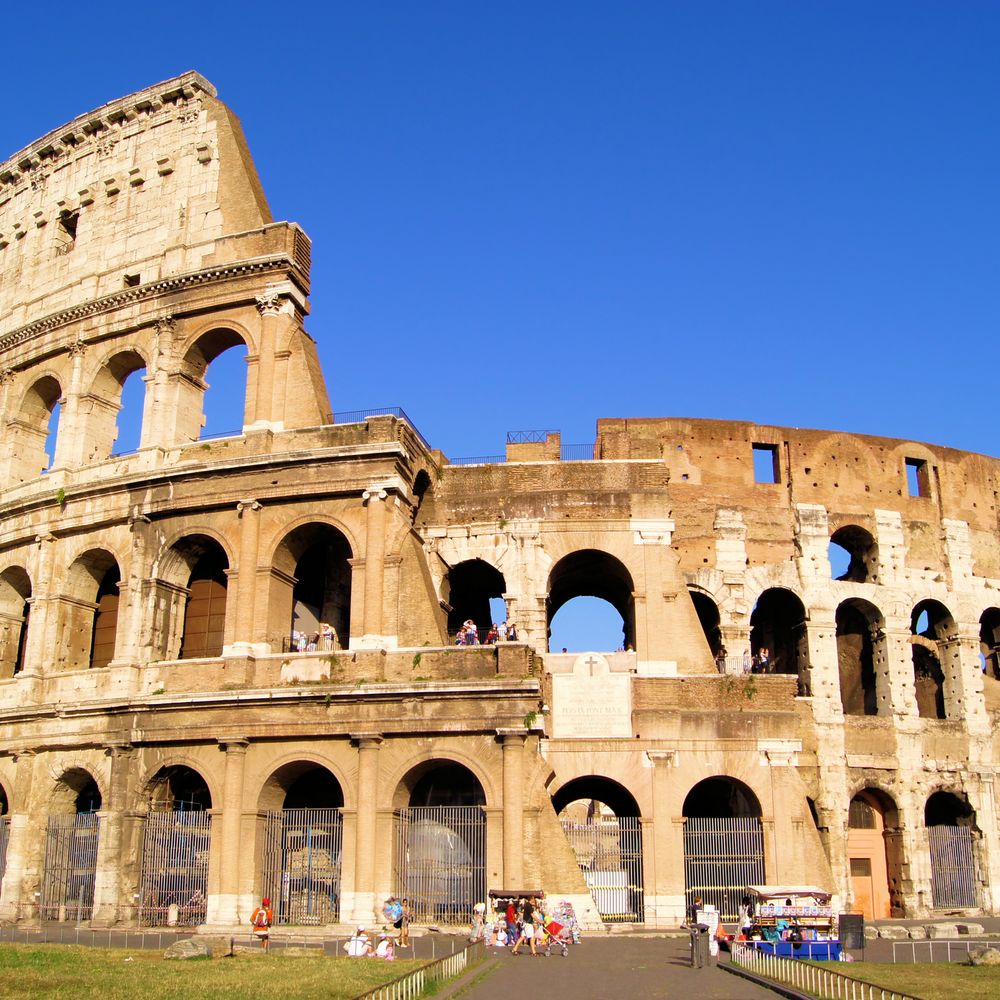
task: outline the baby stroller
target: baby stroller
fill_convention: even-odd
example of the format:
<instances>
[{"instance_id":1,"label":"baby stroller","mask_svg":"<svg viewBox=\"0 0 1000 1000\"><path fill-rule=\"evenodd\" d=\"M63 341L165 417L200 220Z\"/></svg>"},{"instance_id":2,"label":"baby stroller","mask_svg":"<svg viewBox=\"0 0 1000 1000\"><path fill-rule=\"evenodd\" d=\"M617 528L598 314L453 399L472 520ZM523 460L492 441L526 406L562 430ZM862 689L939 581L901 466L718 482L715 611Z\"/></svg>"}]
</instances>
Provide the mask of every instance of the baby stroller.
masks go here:
<instances>
[{"instance_id":1,"label":"baby stroller","mask_svg":"<svg viewBox=\"0 0 1000 1000\"><path fill-rule=\"evenodd\" d=\"M545 950L546 957L550 957L553 947L560 949L563 957L568 957L568 946L572 941L571 933L566 926L554 920L550 920L544 927L546 933Z\"/></svg>"}]
</instances>

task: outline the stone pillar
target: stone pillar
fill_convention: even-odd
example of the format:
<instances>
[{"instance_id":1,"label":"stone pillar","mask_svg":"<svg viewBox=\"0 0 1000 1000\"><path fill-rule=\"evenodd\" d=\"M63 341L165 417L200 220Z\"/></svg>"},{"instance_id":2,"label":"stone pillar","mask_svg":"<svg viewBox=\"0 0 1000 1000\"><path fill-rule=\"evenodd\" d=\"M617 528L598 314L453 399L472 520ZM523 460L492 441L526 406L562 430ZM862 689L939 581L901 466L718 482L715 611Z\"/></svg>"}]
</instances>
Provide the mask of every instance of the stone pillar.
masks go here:
<instances>
[{"instance_id":1,"label":"stone pillar","mask_svg":"<svg viewBox=\"0 0 1000 1000\"><path fill-rule=\"evenodd\" d=\"M110 927L122 918L121 896L124 887L121 869L124 813L127 805L129 778L136 754L131 744L109 745L105 751L110 760L109 795L100 814L100 834L96 864L94 898L92 925Z\"/></svg>"},{"instance_id":2,"label":"stone pillar","mask_svg":"<svg viewBox=\"0 0 1000 1000\"><path fill-rule=\"evenodd\" d=\"M626 643L631 642L636 653L639 672L656 676L677 675L679 659L684 659L690 672L697 672L699 657L688 650L686 656L677 654L677 607L672 596L668 598L663 592L670 588L662 582L677 577L676 557L670 547L675 523L669 520L633 518L630 522L634 545L640 548L639 555L642 567L642 582L636 581L637 590L633 595L634 636L626 638ZM706 645L705 660L709 659Z\"/></svg>"},{"instance_id":3,"label":"stone pillar","mask_svg":"<svg viewBox=\"0 0 1000 1000\"><path fill-rule=\"evenodd\" d=\"M256 615L257 567L259 552L260 512L263 506L253 498L244 498L235 505L240 522L240 543L236 584L236 602L232 640L223 648L223 655L246 655L250 653L264 653L269 651L266 644L256 642L257 632L267 627L266 619L258 624Z\"/></svg>"},{"instance_id":4,"label":"stone pillar","mask_svg":"<svg viewBox=\"0 0 1000 1000\"><path fill-rule=\"evenodd\" d=\"M240 925L242 916L249 920L249 914L241 915L239 911L240 873L240 859L244 849L241 839L245 761L249 741L244 738L219 739L219 749L225 753L221 826L220 874L217 894L208 901L207 924Z\"/></svg>"},{"instance_id":5,"label":"stone pillar","mask_svg":"<svg viewBox=\"0 0 1000 1000\"><path fill-rule=\"evenodd\" d=\"M170 380L170 370L174 362L174 344L177 332L177 323L169 314L155 322L155 332L152 339L153 349L146 375L147 389L144 403L141 447L154 447L167 448L173 444L176 438L173 407L175 396Z\"/></svg>"},{"instance_id":6,"label":"stone pillar","mask_svg":"<svg viewBox=\"0 0 1000 1000\"><path fill-rule=\"evenodd\" d=\"M939 644L940 661L945 677L944 694L947 719L963 720L971 735L985 736L990 733L990 721L986 711L982 670L979 658L980 651L979 622L957 622L955 634Z\"/></svg>"},{"instance_id":7,"label":"stone pillar","mask_svg":"<svg viewBox=\"0 0 1000 1000\"><path fill-rule=\"evenodd\" d=\"M37 887L38 875L37 871L29 877L30 857L33 848L30 809L34 766L36 755L34 750L25 750L14 755L15 771L13 794L10 804L11 812L9 823L5 873L3 878L0 899L0 919L3 923L16 922L22 917L37 917L37 910L31 907L36 902L32 894Z\"/></svg>"},{"instance_id":8,"label":"stone pillar","mask_svg":"<svg viewBox=\"0 0 1000 1000\"><path fill-rule=\"evenodd\" d=\"M349 914L348 922L369 925L375 920L376 905L375 882L376 841L378 793L378 758L382 738L381 734L368 733L353 736L358 748L358 772L357 805L355 829L354 886L352 898L344 900L345 908Z\"/></svg>"},{"instance_id":9,"label":"stone pillar","mask_svg":"<svg viewBox=\"0 0 1000 1000\"><path fill-rule=\"evenodd\" d=\"M802 679L813 699L813 710L816 721L842 723L843 717L834 613L825 608L810 608L810 617L806 624L806 635L808 654L808 668L804 670Z\"/></svg>"},{"instance_id":10,"label":"stone pillar","mask_svg":"<svg viewBox=\"0 0 1000 1000\"><path fill-rule=\"evenodd\" d=\"M56 537L47 532L36 536L36 551L33 571L29 566L29 573L32 583L32 597L30 601L30 617L21 676L38 676L48 672L45 664L50 660L49 653L58 643L57 601L52 598Z\"/></svg>"},{"instance_id":11,"label":"stone pillar","mask_svg":"<svg viewBox=\"0 0 1000 1000\"><path fill-rule=\"evenodd\" d=\"M82 369L87 347L82 341L77 341L70 349L71 369L68 385L63 387L62 407L59 419L59 426L54 456L50 456L51 468L60 468L80 463L84 460L83 450L86 432L85 422L82 418L80 399L82 388Z\"/></svg>"},{"instance_id":12,"label":"stone pillar","mask_svg":"<svg viewBox=\"0 0 1000 1000\"><path fill-rule=\"evenodd\" d=\"M283 305L281 295L274 290L268 290L256 297L257 308L261 317L259 347L256 359L256 388L248 430L281 429L275 425L272 419L275 376L275 348L277 340L277 328Z\"/></svg>"},{"instance_id":13,"label":"stone pillar","mask_svg":"<svg viewBox=\"0 0 1000 1000\"><path fill-rule=\"evenodd\" d=\"M363 618L364 624L361 639L361 646L379 646L384 644L383 624L384 568L386 517L385 501L388 495L386 490L374 485L362 493L362 500L367 504L366 537L364 564L364 599Z\"/></svg>"},{"instance_id":14,"label":"stone pillar","mask_svg":"<svg viewBox=\"0 0 1000 1000\"><path fill-rule=\"evenodd\" d=\"M524 750L527 731L521 729L497 730L502 746L503 778L503 886L513 888L521 888L524 877L523 861L524 847Z\"/></svg>"},{"instance_id":15,"label":"stone pillar","mask_svg":"<svg viewBox=\"0 0 1000 1000\"><path fill-rule=\"evenodd\" d=\"M909 625L897 621L890 625L888 620L884 628L885 656L889 673L889 692L892 714L896 716L918 716L913 660L912 634Z\"/></svg>"},{"instance_id":16,"label":"stone pillar","mask_svg":"<svg viewBox=\"0 0 1000 1000\"><path fill-rule=\"evenodd\" d=\"M645 754L652 764L652 822L649 828L644 830L644 856L652 859L652 867L645 872L646 889L645 904L647 922L655 926L681 923L685 909L683 866L683 819L675 822L670 810L670 788L673 772L677 765L677 753L673 750L650 750ZM647 846L647 837L653 842Z\"/></svg>"}]
</instances>

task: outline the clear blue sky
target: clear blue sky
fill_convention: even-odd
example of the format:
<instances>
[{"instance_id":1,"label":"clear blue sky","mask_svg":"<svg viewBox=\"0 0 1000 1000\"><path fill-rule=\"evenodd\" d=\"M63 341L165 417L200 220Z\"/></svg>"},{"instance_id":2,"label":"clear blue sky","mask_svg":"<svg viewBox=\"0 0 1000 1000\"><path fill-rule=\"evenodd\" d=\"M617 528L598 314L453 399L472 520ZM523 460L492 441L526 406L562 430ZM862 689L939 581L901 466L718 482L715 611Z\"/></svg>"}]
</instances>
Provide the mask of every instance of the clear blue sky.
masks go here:
<instances>
[{"instance_id":1,"label":"clear blue sky","mask_svg":"<svg viewBox=\"0 0 1000 1000\"><path fill-rule=\"evenodd\" d=\"M194 67L209 78L242 121L275 217L300 222L314 242L312 335L318 340L334 409L401 404L430 441L453 457L500 453L506 430L560 428L566 443L592 441L598 416L703 416L879 433L996 454L1000 137L1000 2L889 2L479 2L335 3L240 3L109 11L57 4L22 6L7 20L9 87L0 132L3 157L59 124L108 100Z\"/></svg>"}]
</instances>

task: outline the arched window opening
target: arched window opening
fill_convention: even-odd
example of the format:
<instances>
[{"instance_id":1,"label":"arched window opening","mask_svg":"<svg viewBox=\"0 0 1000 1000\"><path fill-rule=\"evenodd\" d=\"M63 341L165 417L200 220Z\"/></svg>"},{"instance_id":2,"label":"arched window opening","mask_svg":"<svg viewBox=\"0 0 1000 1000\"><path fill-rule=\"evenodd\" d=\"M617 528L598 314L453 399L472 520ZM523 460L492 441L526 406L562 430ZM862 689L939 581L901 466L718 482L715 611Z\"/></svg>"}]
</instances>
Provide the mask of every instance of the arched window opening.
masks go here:
<instances>
[{"instance_id":1,"label":"arched window opening","mask_svg":"<svg viewBox=\"0 0 1000 1000\"><path fill-rule=\"evenodd\" d=\"M60 421L62 390L58 381L52 376L43 376L34 383L25 394L17 418L9 423L8 427L11 439L10 485L36 479L54 466L56 460Z\"/></svg>"},{"instance_id":2,"label":"arched window opening","mask_svg":"<svg viewBox=\"0 0 1000 1000\"><path fill-rule=\"evenodd\" d=\"M800 693L808 693L808 648L805 609L800 599L793 592L780 588L765 590L758 599L750 619L751 628L750 641L755 672L798 675Z\"/></svg>"},{"instance_id":3,"label":"arched window opening","mask_svg":"<svg viewBox=\"0 0 1000 1000\"><path fill-rule=\"evenodd\" d=\"M115 558L106 550L92 549L77 558L69 568L66 597L60 603L60 616L64 646L57 658L68 669L82 669L107 666L114 656L116 642L120 571Z\"/></svg>"},{"instance_id":4,"label":"arched window opening","mask_svg":"<svg viewBox=\"0 0 1000 1000\"><path fill-rule=\"evenodd\" d=\"M54 466L56 461L61 419L62 403L60 399L52 407L46 426L42 473L48 473Z\"/></svg>"},{"instance_id":5,"label":"arched window opening","mask_svg":"<svg viewBox=\"0 0 1000 1000\"><path fill-rule=\"evenodd\" d=\"M867 919L879 919L902 915L900 884L902 869L902 845L895 803L885 794L873 789L865 789L854 796L849 805L847 850L851 889L855 909L863 913Z\"/></svg>"},{"instance_id":6,"label":"arched window opening","mask_svg":"<svg viewBox=\"0 0 1000 1000\"><path fill-rule=\"evenodd\" d=\"M28 632L32 591L29 577L23 567L8 567L0 573L0 679L12 677L21 672L24 666L24 657Z\"/></svg>"},{"instance_id":7,"label":"arched window opening","mask_svg":"<svg viewBox=\"0 0 1000 1000\"><path fill-rule=\"evenodd\" d=\"M146 369L143 365L129 372L121 383L119 398L120 408L116 416L112 454L122 455L137 451L141 447L146 394Z\"/></svg>"},{"instance_id":8,"label":"arched window opening","mask_svg":"<svg viewBox=\"0 0 1000 1000\"><path fill-rule=\"evenodd\" d=\"M416 475L413 486L413 491L416 501L414 505L413 516L414 523L418 519L420 511L423 505L425 497L431 489L432 483L430 476L426 470L422 469Z\"/></svg>"},{"instance_id":9,"label":"arched window opening","mask_svg":"<svg viewBox=\"0 0 1000 1000\"><path fill-rule=\"evenodd\" d=\"M113 455L118 455L138 449L141 441L145 395L145 360L136 351L129 350L116 353L100 367L92 383L85 410L86 432L83 442L82 458L84 462L102 461Z\"/></svg>"},{"instance_id":10,"label":"arched window opening","mask_svg":"<svg viewBox=\"0 0 1000 1000\"><path fill-rule=\"evenodd\" d=\"M856 583L878 583L878 550L874 538L867 530L856 525L848 525L836 530L831 537L829 552L833 579Z\"/></svg>"},{"instance_id":11,"label":"arched window opening","mask_svg":"<svg viewBox=\"0 0 1000 1000\"><path fill-rule=\"evenodd\" d=\"M550 624L549 649L553 652L565 651L570 653L620 650L625 648L624 621L614 605L603 599L594 597L575 597L566 602L553 617Z\"/></svg>"},{"instance_id":12,"label":"arched window opening","mask_svg":"<svg viewBox=\"0 0 1000 1000\"><path fill-rule=\"evenodd\" d=\"M456 638L466 622L471 621L476 625L476 638L480 643L485 640L493 620L491 601L503 598L506 588L505 580L501 572L480 558L461 562L450 568L447 575L448 589L447 602L450 606L447 622L449 637Z\"/></svg>"},{"instance_id":13,"label":"arched window opening","mask_svg":"<svg viewBox=\"0 0 1000 1000\"><path fill-rule=\"evenodd\" d=\"M558 644L552 641L551 632L553 620L562 607L575 598L582 597L597 598L606 602L614 608L622 622L622 633L620 642L608 641L606 648L589 651L608 652L620 648L635 649L634 585L630 573L621 561L607 553L597 550L581 550L564 557L553 568L549 577L549 591L547 605L547 623L550 635L548 646L550 652L559 652L564 644L569 648L569 642Z\"/></svg>"},{"instance_id":14,"label":"arched window opening","mask_svg":"<svg viewBox=\"0 0 1000 1000\"><path fill-rule=\"evenodd\" d=\"M939 602L932 600L924 600L913 609L911 616L911 638L916 700L920 717L943 720L947 717L945 695L945 675L942 661L955 653L948 647L956 627L950 612Z\"/></svg>"},{"instance_id":15,"label":"arched window opening","mask_svg":"<svg viewBox=\"0 0 1000 1000\"><path fill-rule=\"evenodd\" d=\"M1000 681L1000 608L992 607L984 611L980 619L980 648L984 663L984 673L990 678Z\"/></svg>"},{"instance_id":16,"label":"arched window opening","mask_svg":"<svg viewBox=\"0 0 1000 1000\"><path fill-rule=\"evenodd\" d=\"M179 925L190 926L204 923L207 909L207 879L210 848L212 798L206 782L199 773L184 765L171 765L158 770L147 787L149 811L145 818L139 877L139 924L148 926Z\"/></svg>"},{"instance_id":17,"label":"arched window opening","mask_svg":"<svg viewBox=\"0 0 1000 1000\"><path fill-rule=\"evenodd\" d=\"M631 793L619 783L607 778L592 775L575 779L562 786L553 797L553 804L599 913L605 922L644 922L644 887L642 861L642 832L639 806Z\"/></svg>"},{"instance_id":18,"label":"arched window opening","mask_svg":"<svg viewBox=\"0 0 1000 1000\"><path fill-rule=\"evenodd\" d=\"M242 433L243 413L233 407L233 401L244 398L246 389L247 354L246 345L240 340L211 359L205 375L206 389L204 399L204 426L200 437L216 437Z\"/></svg>"},{"instance_id":19,"label":"arched window opening","mask_svg":"<svg viewBox=\"0 0 1000 1000\"><path fill-rule=\"evenodd\" d=\"M688 591L713 658L719 667L721 672L725 672L725 660L728 654L723 644L719 609L712 598L701 592L689 588Z\"/></svg>"},{"instance_id":20,"label":"arched window opening","mask_svg":"<svg viewBox=\"0 0 1000 1000\"><path fill-rule=\"evenodd\" d=\"M342 822L343 792L337 779L326 768L307 762L294 762L281 767L267 783L263 798L274 807L265 812L262 859L262 895L271 900L275 923L320 925L338 922L341 888Z\"/></svg>"},{"instance_id":21,"label":"arched window opening","mask_svg":"<svg viewBox=\"0 0 1000 1000\"><path fill-rule=\"evenodd\" d=\"M219 545L206 539L206 550L196 560L187 583L189 594L186 605L182 638L179 658L184 659L214 657L220 656L223 650L227 594L227 580L228 560Z\"/></svg>"},{"instance_id":22,"label":"arched window opening","mask_svg":"<svg viewBox=\"0 0 1000 1000\"><path fill-rule=\"evenodd\" d=\"M684 818L684 860L686 901L688 909L697 895L706 903L715 905L725 922L737 919L742 887L766 883L760 801L752 790L741 781L724 776L706 778L691 789L685 799L682 811Z\"/></svg>"},{"instance_id":23,"label":"arched window opening","mask_svg":"<svg viewBox=\"0 0 1000 1000\"><path fill-rule=\"evenodd\" d=\"M39 912L42 919L83 921L92 918L97 854L100 831L98 811L102 804L101 793L93 777L83 769L75 768L64 773L56 786L46 827L43 869L40 890Z\"/></svg>"},{"instance_id":24,"label":"arched window opening","mask_svg":"<svg viewBox=\"0 0 1000 1000\"><path fill-rule=\"evenodd\" d=\"M116 564L105 572L99 585L96 598L97 607L94 617L91 646L90 666L94 668L107 666L114 657L116 645L119 604L119 587L122 576Z\"/></svg>"},{"instance_id":25,"label":"arched window opening","mask_svg":"<svg viewBox=\"0 0 1000 1000\"><path fill-rule=\"evenodd\" d=\"M485 797L482 786L474 774L462 765L447 761L430 761L413 768L400 782L395 797L398 806L395 817L394 895L408 901L416 920L455 923L471 920L474 904L486 896L486 842Z\"/></svg>"},{"instance_id":26,"label":"arched window opening","mask_svg":"<svg viewBox=\"0 0 1000 1000\"><path fill-rule=\"evenodd\" d=\"M970 908L979 906L979 875L978 854L981 844L982 835L977 825L975 812L966 796L938 790L930 796L925 804L924 819L927 830L930 856L933 906L937 908Z\"/></svg>"},{"instance_id":27,"label":"arched window opening","mask_svg":"<svg viewBox=\"0 0 1000 1000\"><path fill-rule=\"evenodd\" d=\"M240 434L245 419L247 374L246 343L234 330L219 328L206 333L187 351L179 373L178 389L177 434L181 443L208 437L219 437ZM234 401L242 401L242 408L234 409Z\"/></svg>"},{"instance_id":28,"label":"arched window opening","mask_svg":"<svg viewBox=\"0 0 1000 1000\"><path fill-rule=\"evenodd\" d=\"M327 651L348 648L350 639L351 565L352 552L345 536L334 527L313 522L294 529L282 542L275 555L275 571L272 575L270 642L278 649L279 635L282 650Z\"/></svg>"},{"instance_id":29,"label":"arched window opening","mask_svg":"<svg viewBox=\"0 0 1000 1000\"><path fill-rule=\"evenodd\" d=\"M883 619L877 608L867 602L857 599L851 599L838 606L836 613L836 634L842 707L845 714L870 716L888 713L887 653Z\"/></svg>"}]
</instances>

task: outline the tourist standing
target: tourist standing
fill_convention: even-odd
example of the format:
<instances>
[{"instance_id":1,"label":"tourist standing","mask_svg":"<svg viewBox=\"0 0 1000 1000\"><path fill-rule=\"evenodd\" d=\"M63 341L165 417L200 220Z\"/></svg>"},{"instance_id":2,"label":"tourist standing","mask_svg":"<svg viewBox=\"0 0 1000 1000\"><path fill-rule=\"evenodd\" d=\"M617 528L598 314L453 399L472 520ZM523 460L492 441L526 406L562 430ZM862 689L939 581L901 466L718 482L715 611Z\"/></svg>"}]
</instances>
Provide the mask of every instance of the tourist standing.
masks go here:
<instances>
[{"instance_id":1,"label":"tourist standing","mask_svg":"<svg viewBox=\"0 0 1000 1000\"><path fill-rule=\"evenodd\" d=\"M273 911L271 907L269 898L263 898L261 904L252 912L250 920L253 935L260 941L262 950L266 952L269 948L269 932L273 919Z\"/></svg>"}]
</instances>

